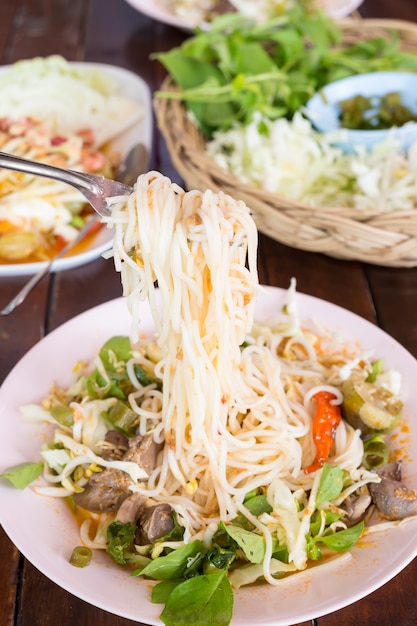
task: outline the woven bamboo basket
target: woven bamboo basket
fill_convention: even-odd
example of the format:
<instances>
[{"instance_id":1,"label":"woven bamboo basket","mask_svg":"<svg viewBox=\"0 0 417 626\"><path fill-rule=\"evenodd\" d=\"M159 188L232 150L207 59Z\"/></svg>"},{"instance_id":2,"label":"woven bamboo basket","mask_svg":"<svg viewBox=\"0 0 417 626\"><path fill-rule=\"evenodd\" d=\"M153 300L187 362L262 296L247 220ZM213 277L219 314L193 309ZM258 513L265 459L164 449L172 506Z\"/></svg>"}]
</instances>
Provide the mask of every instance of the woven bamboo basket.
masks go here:
<instances>
[{"instance_id":1,"label":"woven bamboo basket","mask_svg":"<svg viewBox=\"0 0 417 626\"><path fill-rule=\"evenodd\" d=\"M415 210L367 213L366 218L356 209L345 207L313 207L292 201L282 196L264 191L244 183L212 161L205 153L205 141L187 114L183 102L173 99L154 98L154 107L157 123L165 139L174 165L183 179L187 189L222 191L245 202L252 212L259 231L288 246L309 251L322 253L337 258L359 261L388 266L407 267L417 266L417 196ZM393 30L397 32L402 50L417 53L417 24L400 20L347 18L339 21L343 34L343 46L376 36L390 38ZM166 79L162 89L174 89L170 79Z\"/></svg>"}]
</instances>

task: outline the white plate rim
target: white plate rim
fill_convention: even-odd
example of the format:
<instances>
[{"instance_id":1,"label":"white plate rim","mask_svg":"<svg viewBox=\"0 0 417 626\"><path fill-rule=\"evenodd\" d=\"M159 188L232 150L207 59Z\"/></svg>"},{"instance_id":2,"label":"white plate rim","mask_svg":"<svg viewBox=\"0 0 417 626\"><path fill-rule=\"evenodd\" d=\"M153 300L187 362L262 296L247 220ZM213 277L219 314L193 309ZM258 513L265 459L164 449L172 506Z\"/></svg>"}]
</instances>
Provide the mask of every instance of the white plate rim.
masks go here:
<instances>
[{"instance_id":1,"label":"white plate rim","mask_svg":"<svg viewBox=\"0 0 417 626\"><path fill-rule=\"evenodd\" d=\"M69 554L78 537L76 523L63 503L35 495L29 488L23 492L10 488L5 481L0 481L0 523L17 547L37 569L64 589L95 606L119 616L153 625L161 624L158 616L163 607L151 604L149 582L132 578L100 554L86 570L77 570L68 564ZM415 538L416 525L415 521L365 539L366 544L352 549L352 558L343 564L326 565L321 574L311 570L289 580L277 589L266 585L252 589L243 589L236 592L233 626L287 626L322 616L351 604L381 587L408 565L417 553ZM39 400L47 393L52 380L62 383L68 382L72 367L77 360L91 358L100 345L113 334L129 334L131 321L124 298L118 298L84 312L53 331L32 348L13 369L0 388L0 419L7 420L3 425L1 447L2 469L28 459L28 453L38 450L42 436L40 427L22 424L16 407L20 404ZM414 395L413 380L417 374L417 363L413 356L396 341L376 326L347 310L317 298L299 293L297 298L302 318L315 319L336 330L348 330L365 348L374 347L377 355L385 357L387 366L397 368L405 378L404 398L408 419L416 418L411 406ZM269 310L277 311L285 301L286 290L268 287L260 297L257 318L264 322L272 322L274 316ZM417 486L417 432L411 431L411 454L405 463L406 477L412 485ZM143 332L152 333L153 326L147 306L142 304ZM26 519L30 516L32 528L43 534L36 542L27 532Z\"/></svg>"},{"instance_id":2,"label":"white plate rim","mask_svg":"<svg viewBox=\"0 0 417 626\"><path fill-rule=\"evenodd\" d=\"M152 137L152 101L150 89L146 82L138 75L124 68L105 63L85 62L69 62L70 66L82 70L97 70L111 77L120 84L120 94L139 99L144 108L144 114L141 120L127 131L123 132L111 142L121 153L123 158L136 143L143 142L150 156ZM97 259L112 246L113 231L103 226L94 239L90 247L75 255L64 257L53 262L51 271L56 272L75 268ZM35 274L46 266L48 262L36 262L34 263L0 264L0 277L18 276ZM9 69L10 65L0 66L0 74Z\"/></svg>"}]
</instances>

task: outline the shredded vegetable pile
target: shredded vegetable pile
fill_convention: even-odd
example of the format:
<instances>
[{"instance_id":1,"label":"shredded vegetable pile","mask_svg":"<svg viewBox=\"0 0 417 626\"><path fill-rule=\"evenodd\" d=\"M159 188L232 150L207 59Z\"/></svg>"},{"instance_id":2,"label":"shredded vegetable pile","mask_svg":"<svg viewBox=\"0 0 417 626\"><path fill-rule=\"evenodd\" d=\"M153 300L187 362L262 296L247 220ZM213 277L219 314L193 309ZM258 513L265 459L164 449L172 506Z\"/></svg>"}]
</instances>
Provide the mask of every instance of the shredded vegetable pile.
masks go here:
<instances>
[{"instance_id":1,"label":"shredded vegetable pile","mask_svg":"<svg viewBox=\"0 0 417 626\"><path fill-rule=\"evenodd\" d=\"M54 126L56 132L64 134L73 134L83 128L90 128L94 133L97 148L102 146L142 117L143 113L142 105L119 94L119 86L117 80L97 69L82 68L68 62L58 54L50 56L18 61L0 73L0 88L2 96L0 102L0 117L19 119L27 117L33 117Z\"/></svg>"},{"instance_id":2,"label":"shredded vegetable pile","mask_svg":"<svg viewBox=\"0 0 417 626\"><path fill-rule=\"evenodd\" d=\"M346 153L336 144L343 143L343 131L334 134L316 132L309 121L299 113L290 121L283 118L273 122L254 113L253 121L246 126L242 125L227 131L215 133L213 139L206 143L207 154L219 165L234 174L247 184L301 203L315 207L338 206L358 208L358 215L397 210L411 210L415 208L417 193L417 143L412 145L407 154L400 150L397 142L393 137L389 137L369 151L359 145L354 153Z\"/></svg>"},{"instance_id":3,"label":"shredded vegetable pile","mask_svg":"<svg viewBox=\"0 0 417 626\"><path fill-rule=\"evenodd\" d=\"M391 137L368 152L358 145L354 154L343 154L343 138L330 133L317 134L304 117L306 102L325 85L354 74L390 70L417 72L417 55L402 51L395 31L385 38L377 36L354 44L342 45L343 28L320 11L296 4L279 16L261 23L239 14L226 14L213 21L208 32L198 32L179 47L155 56L165 67L177 88L158 91L155 97L182 100L189 115L206 140L207 156L245 182L295 201L316 207L324 206L353 207L364 213L414 209L416 193L416 147L411 148L406 156Z\"/></svg>"},{"instance_id":4,"label":"shredded vegetable pile","mask_svg":"<svg viewBox=\"0 0 417 626\"><path fill-rule=\"evenodd\" d=\"M43 261L51 258L68 242L74 239L78 232L91 217L92 210L81 193L72 187L50 179L16 172L4 169L0 171L0 263L14 263ZM103 175L113 179L121 158L115 153L99 151L96 147L94 133L86 127L73 134L65 136L56 132L54 125L31 118L0 118L0 149L5 152L58 167Z\"/></svg>"}]
</instances>

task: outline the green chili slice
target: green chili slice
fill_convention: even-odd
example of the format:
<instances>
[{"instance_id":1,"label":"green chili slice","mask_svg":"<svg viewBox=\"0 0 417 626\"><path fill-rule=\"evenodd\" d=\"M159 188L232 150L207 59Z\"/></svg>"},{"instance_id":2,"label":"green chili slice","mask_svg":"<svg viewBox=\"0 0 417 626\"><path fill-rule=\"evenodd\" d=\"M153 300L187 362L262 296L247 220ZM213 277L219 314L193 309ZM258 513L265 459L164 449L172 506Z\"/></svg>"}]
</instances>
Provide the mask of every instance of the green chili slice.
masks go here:
<instances>
[{"instance_id":1,"label":"green chili slice","mask_svg":"<svg viewBox=\"0 0 417 626\"><path fill-rule=\"evenodd\" d=\"M70 564L76 567L82 568L88 566L92 558L92 551L90 548L83 546L76 546L73 550L70 559Z\"/></svg>"},{"instance_id":2,"label":"green chili slice","mask_svg":"<svg viewBox=\"0 0 417 626\"><path fill-rule=\"evenodd\" d=\"M364 446L363 463L366 468L370 470L382 467L388 463L389 457L389 449L381 435L376 435L364 441Z\"/></svg>"}]
</instances>

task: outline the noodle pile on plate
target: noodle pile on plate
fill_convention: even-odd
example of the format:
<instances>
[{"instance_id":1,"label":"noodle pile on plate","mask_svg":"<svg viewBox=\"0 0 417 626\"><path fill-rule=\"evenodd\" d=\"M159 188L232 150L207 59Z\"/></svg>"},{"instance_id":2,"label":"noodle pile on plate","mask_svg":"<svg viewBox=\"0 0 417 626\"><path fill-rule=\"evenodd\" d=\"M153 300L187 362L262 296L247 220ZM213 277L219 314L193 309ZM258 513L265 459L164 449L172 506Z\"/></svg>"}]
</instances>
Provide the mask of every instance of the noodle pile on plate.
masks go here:
<instances>
[{"instance_id":1,"label":"noodle pile on plate","mask_svg":"<svg viewBox=\"0 0 417 626\"><path fill-rule=\"evenodd\" d=\"M162 357L154 373L163 380L163 389L158 400L153 392L152 409L141 413L140 433L145 433L155 426L154 439L166 442L161 454L162 461L150 477L144 490L151 498L170 503L180 513L188 533L193 536L211 522L229 521L242 511L267 538L270 533L267 528L246 510L242 502L248 492L283 477L292 488L310 489L315 479L302 470L315 457L311 434L311 417L308 404L313 394L324 387L321 367L306 344L300 348L306 351L310 370L297 371L297 363L282 370L284 361L277 358L277 336L266 329L249 339L248 334L253 328L255 297L260 288L256 268L257 230L247 205L223 193L185 191L155 171L139 177L133 194L127 198L114 198L110 222L115 228L113 251L116 269L121 272L123 288L132 316L133 339L137 341L140 322L138 304L146 298L150 301ZM363 450L360 433L343 422L337 432L334 462L349 470L360 466ZM332 388L339 403L341 394Z\"/></svg>"}]
</instances>

